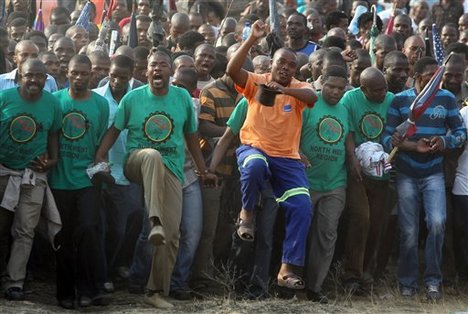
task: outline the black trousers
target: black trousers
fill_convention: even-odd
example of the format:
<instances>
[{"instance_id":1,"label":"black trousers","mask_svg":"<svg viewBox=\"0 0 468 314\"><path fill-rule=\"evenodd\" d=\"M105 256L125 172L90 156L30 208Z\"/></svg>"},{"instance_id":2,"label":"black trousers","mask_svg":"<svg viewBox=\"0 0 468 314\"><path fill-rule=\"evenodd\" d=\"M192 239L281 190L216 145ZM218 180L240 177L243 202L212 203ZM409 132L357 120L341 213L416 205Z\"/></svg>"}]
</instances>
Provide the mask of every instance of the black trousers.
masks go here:
<instances>
[{"instance_id":1,"label":"black trousers","mask_svg":"<svg viewBox=\"0 0 468 314\"><path fill-rule=\"evenodd\" d=\"M61 246L56 253L57 267L57 300L73 299L77 296L84 296L92 298L97 295L99 291L97 286L98 274L104 267L100 265L103 261L102 254L99 249L102 233L98 231L101 224L99 210L100 212L101 200L99 190L94 187L89 187L77 190L52 190L62 219L62 229L56 238L57 244Z\"/></svg>"}]
</instances>

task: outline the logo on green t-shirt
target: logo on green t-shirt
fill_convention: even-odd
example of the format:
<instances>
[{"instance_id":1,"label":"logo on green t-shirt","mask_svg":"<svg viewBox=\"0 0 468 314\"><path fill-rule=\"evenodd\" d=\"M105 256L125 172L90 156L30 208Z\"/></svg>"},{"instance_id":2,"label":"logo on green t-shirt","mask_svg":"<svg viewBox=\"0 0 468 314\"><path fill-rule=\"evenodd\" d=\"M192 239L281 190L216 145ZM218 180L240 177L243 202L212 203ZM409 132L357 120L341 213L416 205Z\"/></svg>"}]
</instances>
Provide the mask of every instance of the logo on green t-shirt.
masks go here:
<instances>
[{"instance_id":1,"label":"logo on green t-shirt","mask_svg":"<svg viewBox=\"0 0 468 314\"><path fill-rule=\"evenodd\" d=\"M20 144L24 144L32 140L37 133L38 129L38 125L35 119L31 115L22 113L12 119L9 128L9 135L13 141Z\"/></svg>"},{"instance_id":2,"label":"logo on green t-shirt","mask_svg":"<svg viewBox=\"0 0 468 314\"><path fill-rule=\"evenodd\" d=\"M342 139L343 135L343 124L339 120L332 116L325 116L320 119L318 126L318 134L320 139L327 144L331 145L337 143Z\"/></svg>"},{"instance_id":3,"label":"logo on green t-shirt","mask_svg":"<svg viewBox=\"0 0 468 314\"><path fill-rule=\"evenodd\" d=\"M383 131L384 125L383 118L378 114L374 112L368 112L362 116L360 123L359 122L361 132L367 139L372 140L376 139L380 136Z\"/></svg>"},{"instance_id":4,"label":"logo on green t-shirt","mask_svg":"<svg viewBox=\"0 0 468 314\"><path fill-rule=\"evenodd\" d=\"M162 143L167 141L171 136L173 132L174 127L173 120L167 113L163 112L154 112L149 115L145 120L143 127L143 131L148 140L154 143Z\"/></svg>"},{"instance_id":5,"label":"logo on green t-shirt","mask_svg":"<svg viewBox=\"0 0 468 314\"><path fill-rule=\"evenodd\" d=\"M69 140L74 141L78 140L84 136L89 126L88 120L85 114L79 111L70 111L63 116L62 123L62 132L63 136Z\"/></svg>"}]
</instances>

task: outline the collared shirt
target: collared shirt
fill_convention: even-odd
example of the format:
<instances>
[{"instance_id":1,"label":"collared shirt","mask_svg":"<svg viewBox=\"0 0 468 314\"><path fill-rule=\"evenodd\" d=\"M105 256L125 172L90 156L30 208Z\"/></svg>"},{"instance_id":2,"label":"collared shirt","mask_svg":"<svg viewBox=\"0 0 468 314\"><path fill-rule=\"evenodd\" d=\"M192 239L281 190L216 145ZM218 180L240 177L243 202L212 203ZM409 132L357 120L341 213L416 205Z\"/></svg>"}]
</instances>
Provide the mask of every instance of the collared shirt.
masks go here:
<instances>
[{"instance_id":1,"label":"collared shirt","mask_svg":"<svg viewBox=\"0 0 468 314\"><path fill-rule=\"evenodd\" d=\"M128 185L130 184L123 172L126 154L126 143L128 130L124 129L120 134L118 138L112 147L109 151L109 161L112 175L115 179L116 184L123 185ZM113 124L115 117L119 104L114 98L112 94L108 82L104 86L94 89L93 91L102 96L108 101L109 107L109 120L108 125L109 127ZM131 90L129 85L127 89L127 93Z\"/></svg>"},{"instance_id":2,"label":"collared shirt","mask_svg":"<svg viewBox=\"0 0 468 314\"><path fill-rule=\"evenodd\" d=\"M242 95L238 94L233 85L229 86L226 77L221 77L208 85L200 92L200 112L199 119L208 121L220 126L225 127L227 122L237 103L242 97ZM235 163L235 149L239 143L236 140L230 147L222 161L216 170L219 173L225 175L231 175L233 170L233 166ZM205 154L210 150L205 144L204 149Z\"/></svg>"},{"instance_id":3,"label":"collared shirt","mask_svg":"<svg viewBox=\"0 0 468 314\"><path fill-rule=\"evenodd\" d=\"M0 90L3 90L16 87L19 86L18 82L16 81L17 73L17 69L14 69L14 70L8 73L1 74L0 77ZM58 90L57 85L55 80L51 75L47 74L46 82L45 83L44 90L45 90L52 93Z\"/></svg>"}]
</instances>

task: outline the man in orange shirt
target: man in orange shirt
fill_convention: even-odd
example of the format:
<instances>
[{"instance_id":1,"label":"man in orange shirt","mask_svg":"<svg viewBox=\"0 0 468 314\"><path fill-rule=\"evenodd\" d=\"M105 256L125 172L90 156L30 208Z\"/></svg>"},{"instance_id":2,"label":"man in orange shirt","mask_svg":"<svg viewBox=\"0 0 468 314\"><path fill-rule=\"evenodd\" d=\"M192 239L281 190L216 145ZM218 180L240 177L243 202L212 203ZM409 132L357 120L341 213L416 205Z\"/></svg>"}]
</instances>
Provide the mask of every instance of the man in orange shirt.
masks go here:
<instances>
[{"instance_id":1,"label":"man in orange shirt","mask_svg":"<svg viewBox=\"0 0 468 314\"><path fill-rule=\"evenodd\" d=\"M236 89L248 99L248 113L240 133L241 145L236 152L241 175L242 209L240 213L238 235L245 240L252 241L254 237L254 209L260 191L264 189L266 181L270 180L278 203L285 210L286 230L283 251L282 263L278 276L278 285L294 289L304 289L304 282L293 270L293 266L304 266L304 260L306 239L312 215L312 207L308 189L308 181L299 154L299 144L302 121L302 111L307 106L311 107L315 102L317 97L309 84L300 82L293 78L297 63L296 55L292 50L281 48L273 56L271 73L259 75L243 70L242 65L250 49L265 33L265 24L259 20L253 24L249 38L244 42L228 64L227 71L236 85ZM263 106L256 97L260 83L278 92L273 106Z\"/></svg>"}]
</instances>

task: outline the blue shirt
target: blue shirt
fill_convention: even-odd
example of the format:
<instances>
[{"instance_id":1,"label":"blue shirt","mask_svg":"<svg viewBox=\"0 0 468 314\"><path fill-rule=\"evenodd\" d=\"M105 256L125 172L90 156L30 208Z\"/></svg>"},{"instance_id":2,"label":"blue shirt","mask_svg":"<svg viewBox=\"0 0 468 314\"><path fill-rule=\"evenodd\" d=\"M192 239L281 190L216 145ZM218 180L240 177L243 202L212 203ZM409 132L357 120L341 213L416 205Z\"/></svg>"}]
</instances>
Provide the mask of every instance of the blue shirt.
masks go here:
<instances>
[{"instance_id":1,"label":"blue shirt","mask_svg":"<svg viewBox=\"0 0 468 314\"><path fill-rule=\"evenodd\" d=\"M411 141L417 141L421 138L430 138L434 136L439 136L443 139L445 149L451 149L462 146L466 140L466 129L459 111L456 100L453 94L446 90L441 89L437 93L432 102L426 110L416 122L417 129L415 134L407 139ZM396 160L396 170L408 176L419 178L425 177L443 171L443 155L439 152L434 154L405 151L399 151ZM397 126L408 119L409 108L416 97L416 91L414 88L396 94L388 110L387 117L387 123L382 138L382 144L387 151L392 151L391 137L395 132Z\"/></svg>"},{"instance_id":2,"label":"blue shirt","mask_svg":"<svg viewBox=\"0 0 468 314\"><path fill-rule=\"evenodd\" d=\"M314 52L320 48L321 47L317 44L311 41L310 41L302 48L294 51L297 53L302 53L308 56L309 56Z\"/></svg>"},{"instance_id":3,"label":"blue shirt","mask_svg":"<svg viewBox=\"0 0 468 314\"><path fill-rule=\"evenodd\" d=\"M109 151L108 156L112 175L115 179L116 184L123 185L129 185L130 183L125 176L123 171L124 167L125 160L127 153L126 146L128 129L127 131L126 129L121 131L121 133L112 147ZM93 91L102 96L108 101L109 107L109 118L108 125L109 127L113 124L115 117L119 104L113 97L108 82L102 87L94 89ZM128 86L127 91L128 93L130 90L130 86Z\"/></svg>"},{"instance_id":4,"label":"blue shirt","mask_svg":"<svg viewBox=\"0 0 468 314\"><path fill-rule=\"evenodd\" d=\"M8 73L1 74L0 77L0 90L3 90L16 87L20 85L15 81L16 79L17 73L17 69L14 69L14 70ZM51 93L56 91L58 90L56 82L54 78L48 74L46 80L45 84L44 89L45 90Z\"/></svg>"}]
</instances>

